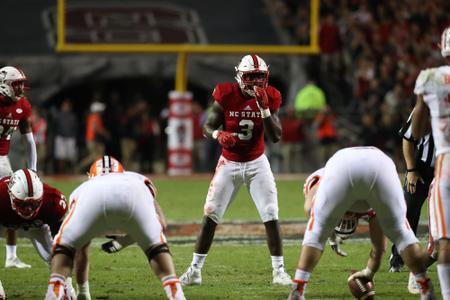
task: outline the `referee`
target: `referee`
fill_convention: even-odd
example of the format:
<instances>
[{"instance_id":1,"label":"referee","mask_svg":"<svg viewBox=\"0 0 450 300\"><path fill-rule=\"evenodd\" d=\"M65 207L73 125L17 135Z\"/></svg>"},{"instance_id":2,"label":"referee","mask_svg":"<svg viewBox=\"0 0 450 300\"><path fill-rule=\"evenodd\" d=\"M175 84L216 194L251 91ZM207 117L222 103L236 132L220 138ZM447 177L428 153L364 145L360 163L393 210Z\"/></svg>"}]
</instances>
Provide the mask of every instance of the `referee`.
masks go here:
<instances>
[{"instance_id":1,"label":"referee","mask_svg":"<svg viewBox=\"0 0 450 300\"><path fill-rule=\"evenodd\" d=\"M402 145L403 153L407 168L405 181L403 189L407 207L407 220L416 235L422 207L428 195L429 187L434 177L435 153L434 141L431 133L429 133L419 140L414 142L411 131L411 121L414 110L410 115L406 123L400 130L399 133L402 137ZM393 244L389 264L389 272L400 272L404 264L402 258Z\"/></svg>"}]
</instances>

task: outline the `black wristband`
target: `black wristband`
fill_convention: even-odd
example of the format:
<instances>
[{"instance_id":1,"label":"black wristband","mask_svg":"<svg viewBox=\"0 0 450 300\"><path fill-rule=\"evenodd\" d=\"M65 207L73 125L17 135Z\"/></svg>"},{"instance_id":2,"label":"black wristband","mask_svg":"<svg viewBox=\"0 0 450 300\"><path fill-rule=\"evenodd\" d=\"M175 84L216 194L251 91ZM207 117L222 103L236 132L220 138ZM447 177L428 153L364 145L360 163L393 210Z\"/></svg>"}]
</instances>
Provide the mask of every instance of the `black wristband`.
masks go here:
<instances>
[{"instance_id":1,"label":"black wristband","mask_svg":"<svg viewBox=\"0 0 450 300\"><path fill-rule=\"evenodd\" d=\"M413 168L405 170L407 171L407 173L411 172L415 172L419 170L415 167Z\"/></svg>"}]
</instances>

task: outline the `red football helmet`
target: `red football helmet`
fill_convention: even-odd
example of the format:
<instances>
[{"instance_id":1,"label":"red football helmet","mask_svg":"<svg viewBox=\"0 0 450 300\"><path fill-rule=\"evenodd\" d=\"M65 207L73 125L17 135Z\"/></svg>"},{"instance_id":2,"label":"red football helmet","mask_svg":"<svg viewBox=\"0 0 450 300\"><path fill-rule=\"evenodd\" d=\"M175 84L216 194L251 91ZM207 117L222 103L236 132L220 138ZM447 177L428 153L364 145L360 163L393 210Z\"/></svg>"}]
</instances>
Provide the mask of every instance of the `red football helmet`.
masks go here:
<instances>
[{"instance_id":1,"label":"red football helmet","mask_svg":"<svg viewBox=\"0 0 450 300\"><path fill-rule=\"evenodd\" d=\"M90 179L91 178L101 175L112 173L114 172L119 173L123 173L124 169L121 163L116 159L110 156L106 155L101 158L98 159L91 165L90 170L88 175Z\"/></svg>"},{"instance_id":2,"label":"red football helmet","mask_svg":"<svg viewBox=\"0 0 450 300\"><path fill-rule=\"evenodd\" d=\"M267 87L269 75L268 66L263 59L256 55L252 54L253 55L247 55L242 58L238 66L235 67L236 73L235 78L239 85L243 93L251 97L255 97L255 93L253 87L258 86L265 88Z\"/></svg>"},{"instance_id":3,"label":"red football helmet","mask_svg":"<svg viewBox=\"0 0 450 300\"><path fill-rule=\"evenodd\" d=\"M26 85L27 79L23 71L17 68L10 66L6 66L0 69L0 84L5 84L9 86L11 93L11 97L14 101L18 101L22 97L25 95Z\"/></svg>"},{"instance_id":4,"label":"red football helmet","mask_svg":"<svg viewBox=\"0 0 450 300\"><path fill-rule=\"evenodd\" d=\"M23 218L29 220L36 216L42 206L43 188L43 184L35 172L29 169L22 169L13 173L8 184L8 191L10 196L11 206L16 213Z\"/></svg>"}]
</instances>

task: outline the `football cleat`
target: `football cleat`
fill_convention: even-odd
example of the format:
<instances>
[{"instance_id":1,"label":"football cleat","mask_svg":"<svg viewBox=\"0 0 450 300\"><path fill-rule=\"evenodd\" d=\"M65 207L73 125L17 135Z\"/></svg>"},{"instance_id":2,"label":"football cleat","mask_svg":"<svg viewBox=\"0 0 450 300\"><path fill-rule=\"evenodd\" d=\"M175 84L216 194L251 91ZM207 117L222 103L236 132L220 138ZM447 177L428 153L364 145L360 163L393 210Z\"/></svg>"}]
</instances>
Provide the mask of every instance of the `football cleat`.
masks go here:
<instances>
[{"instance_id":1,"label":"football cleat","mask_svg":"<svg viewBox=\"0 0 450 300\"><path fill-rule=\"evenodd\" d=\"M295 279L290 283L293 284L293 287L287 299L288 300L305 300L305 296L304 296L306 285L309 282L301 280L295 280Z\"/></svg>"},{"instance_id":2,"label":"football cleat","mask_svg":"<svg viewBox=\"0 0 450 300\"><path fill-rule=\"evenodd\" d=\"M4 300L6 299L6 295L3 287L1 281L0 282L0 300Z\"/></svg>"},{"instance_id":3,"label":"football cleat","mask_svg":"<svg viewBox=\"0 0 450 300\"><path fill-rule=\"evenodd\" d=\"M293 284L290 275L285 272L284 268L280 268L276 269L273 269L273 279L272 283L274 284L278 284L287 286L291 286Z\"/></svg>"},{"instance_id":4,"label":"football cleat","mask_svg":"<svg viewBox=\"0 0 450 300\"><path fill-rule=\"evenodd\" d=\"M389 261L389 272L401 272L401 271L403 267L404 263L400 255L397 255L391 254Z\"/></svg>"},{"instance_id":5,"label":"football cleat","mask_svg":"<svg viewBox=\"0 0 450 300\"><path fill-rule=\"evenodd\" d=\"M188 269L179 279L182 285L201 285L202 281L201 273L201 269L200 269L190 266Z\"/></svg>"},{"instance_id":6,"label":"football cleat","mask_svg":"<svg viewBox=\"0 0 450 300\"><path fill-rule=\"evenodd\" d=\"M414 294L420 294L420 287L416 281L413 273L411 271L409 274L408 286L407 286L409 293Z\"/></svg>"},{"instance_id":7,"label":"football cleat","mask_svg":"<svg viewBox=\"0 0 450 300\"><path fill-rule=\"evenodd\" d=\"M66 298L70 300L77 300L77 294L74 288L72 283L72 279L71 277L67 277L65 281L65 286L67 293Z\"/></svg>"},{"instance_id":8,"label":"football cleat","mask_svg":"<svg viewBox=\"0 0 450 300\"><path fill-rule=\"evenodd\" d=\"M5 264L5 268L13 268L24 269L31 268L31 265L27 264L23 262L17 257L13 258L10 258L6 259Z\"/></svg>"},{"instance_id":9,"label":"football cleat","mask_svg":"<svg viewBox=\"0 0 450 300\"><path fill-rule=\"evenodd\" d=\"M435 293L434 294L434 289L431 280L428 278L421 280L416 280L417 283L420 289L420 299L423 300L435 300L437 299Z\"/></svg>"}]
</instances>

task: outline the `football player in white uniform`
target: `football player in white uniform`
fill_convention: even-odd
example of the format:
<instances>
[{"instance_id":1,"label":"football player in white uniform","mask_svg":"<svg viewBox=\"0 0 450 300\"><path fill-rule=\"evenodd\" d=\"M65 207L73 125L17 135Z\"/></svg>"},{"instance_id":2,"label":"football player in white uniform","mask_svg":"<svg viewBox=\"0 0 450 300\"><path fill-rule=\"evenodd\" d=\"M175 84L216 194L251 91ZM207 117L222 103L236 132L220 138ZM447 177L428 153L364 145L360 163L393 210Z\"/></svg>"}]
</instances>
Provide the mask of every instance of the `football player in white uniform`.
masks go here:
<instances>
[{"instance_id":1,"label":"football player in white uniform","mask_svg":"<svg viewBox=\"0 0 450 300\"><path fill-rule=\"evenodd\" d=\"M91 239L107 231L119 230L129 234L145 253L149 261L150 266L162 282L163 288L168 299L179 300L186 299L176 274L172 259L154 203L154 194L153 185L144 176L131 172L124 172L122 165L117 160L105 155L91 166L90 179L79 186L70 196L70 211L55 239L50 280L45 300L65 299L65 292L63 281L71 272L75 254L82 255L82 259L77 258L77 283L79 274L87 277L88 264L87 249ZM81 289L78 299L89 299L85 296L80 298L80 295L86 295Z\"/></svg>"},{"instance_id":2,"label":"football player in white uniform","mask_svg":"<svg viewBox=\"0 0 450 300\"><path fill-rule=\"evenodd\" d=\"M319 261L326 241L331 234L333 229L347 212L366 213L372 207L376 213L376 218L372 218L370 224L372 247L366 268L350 276L349 280L356 278L365 278L372 280L374 275L379 269L385 246L383 233L396 245L404 260L414 274L417 281L421 287L421 299L435 299L433 289L430 280L427 276L424 261L426 254L421 248L406 219L406 207L401 186L394 163L388 156L375 147L355 147L340 150L328 160L319 184L315 185L316 191L312 196L310 214L297 269L295 274L294 285L288 299L305 299L304 294L312 272ZM350 228L357 228L353 224Z\"/></svg>"},{"instance_id":3,"label":"football player in white uniform","mask_svg":"<svg viewBox=\"0 0 450 300\"><path fill-rule=\"evenodd\" d=\"M434 194L429 203L430 209L430 231L433 237L438 243L438 259L437 266L443 299L447 300L450 299L450 27L447 27L442 34L440 46L442 55L446 61L447 65L436 68L432 68L421 71L416 81L414 92L417 96L415 111L412 122L412 133L415 140L419 139L423 135L431 115L431 120L432 132L435 143L437 160L436 158L435 175Z\"/></svg>"}]
</instances>

